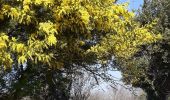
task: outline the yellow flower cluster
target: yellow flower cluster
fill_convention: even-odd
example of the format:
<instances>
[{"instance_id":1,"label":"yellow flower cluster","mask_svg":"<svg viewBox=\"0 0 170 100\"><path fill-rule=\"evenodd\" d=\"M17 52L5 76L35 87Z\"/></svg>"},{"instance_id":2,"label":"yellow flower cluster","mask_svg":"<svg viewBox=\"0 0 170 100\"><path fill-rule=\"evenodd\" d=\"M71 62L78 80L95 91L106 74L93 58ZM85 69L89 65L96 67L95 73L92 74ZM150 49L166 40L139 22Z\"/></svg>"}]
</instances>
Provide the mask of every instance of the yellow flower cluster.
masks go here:
<instances>
[{"instance_id":1,"label":"yellow flower cluster","mask_svg":"<svg viewBox=\"0 0 170 100\"><path fill-rule=\"evenodd\" d=\"M104 56L110 55L114 55L116 57L120 57L127 58L131 56L138 51L140 45L154 42L162 37L161 36L152 34L152 33L147 26L140 27L140 25L133 20L134 14L126 9L127 4L114 4L115 0L7 0L0 0L6 2L1 5L0 11L0 24L3 19L3 23L10 24L5 26L5 28L0 27L0 46L0 59L1 65L6 66L12 66L12 55L15 54L19 64L22 64L28 61L48 63L49 65L56 64L55 66L59 67L63 66L63 61L69 57L71 63L75 57L74 55L83 59L89 52L94 52L98 57L97 61L106 58L108 58ZM93 41L97 44L87 51L82 46L86 45L85 41ZM12 35L8 33L8 30L15 30ZM53 58L57 59L58 61L54 60ZM61 56L61 59L57 58Z\"/></svg>"},{"instance_id":2,"label":"yellow flower cluster","mask_svg":"<svg viewBox=\"0 0 170 100\"><path fill-rule=\"evenodd\" d=\"M131 27L133 27L133 29L126 29L126 23L125 26L117 27L118 28L122 29L120 30L115 31L115 33L111 33L109 34L104 38L102 40L99 44L93 47L88 51L92 51L97 53L99 58L102 57L112 55L118 58L120 58L127 59L131 57L138 51L139 51L141 45L148 44L155 42L163 38L162 37L159 33L158 35L152 34L152 32L144 26L145 27L141 27L138 25L133 24Z\"/></svg>"}]
</instances>

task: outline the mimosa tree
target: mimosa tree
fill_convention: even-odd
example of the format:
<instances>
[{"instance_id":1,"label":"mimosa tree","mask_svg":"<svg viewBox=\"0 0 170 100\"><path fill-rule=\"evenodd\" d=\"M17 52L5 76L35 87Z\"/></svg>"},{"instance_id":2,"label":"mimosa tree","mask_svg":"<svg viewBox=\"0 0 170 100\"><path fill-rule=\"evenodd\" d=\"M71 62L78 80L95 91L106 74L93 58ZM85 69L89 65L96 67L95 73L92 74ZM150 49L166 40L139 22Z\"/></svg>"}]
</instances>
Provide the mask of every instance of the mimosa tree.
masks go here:
<instances>
[{"instance_id":1,"label":"mimosa tree","mask_svg":"<svg viewBox=\"0 0 170 100\"><path fill-rule=\"evenodd\" d=\"M0 0L0 62L2 73L10 69L11 70L14 68L19 69L23 69L24 63L27 67L25 68L29 70L29 66L35 66L33 67L40 66L37 68L47 68L50 72L56 70L66 70L71 72L76 70L78 68L84 68L91 72L95 73L98 71L92 70L93 66L100 64L103 65L107 65L110 60L115 60L120 61L130 59L136 52L140 51L140 46L143 45L153 43L162 38L160 34L153 34L152 27L153 23L142 26L137 22L133 21L134 13L127 10L127 4L116 4L114 0ZM47 74L49 80L52 77ZM47 85L55 85L50 83ZM49 82L53 82L52 80Z\"/></svg>"}]
</instances>

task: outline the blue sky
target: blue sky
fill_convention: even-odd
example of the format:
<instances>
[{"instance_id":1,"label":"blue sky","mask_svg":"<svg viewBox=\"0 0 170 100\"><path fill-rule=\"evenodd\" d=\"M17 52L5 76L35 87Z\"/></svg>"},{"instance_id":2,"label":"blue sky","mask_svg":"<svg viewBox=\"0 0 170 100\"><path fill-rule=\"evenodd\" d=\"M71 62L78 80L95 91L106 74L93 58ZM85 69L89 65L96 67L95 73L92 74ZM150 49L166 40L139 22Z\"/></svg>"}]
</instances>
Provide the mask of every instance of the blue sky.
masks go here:
<instances>
[{"instance_id":1,"label":"blue sky","mask_svg":"<svg viewBox=\"0 0 170 100\"><path fill-rule=\"evenodd\" d=\"M140 6L141 5L143 4L143 0L118 0L118 3L127 2L131 3L129 5L129 10L136 9L137 10Z\"/></svg>"}]
</instances>

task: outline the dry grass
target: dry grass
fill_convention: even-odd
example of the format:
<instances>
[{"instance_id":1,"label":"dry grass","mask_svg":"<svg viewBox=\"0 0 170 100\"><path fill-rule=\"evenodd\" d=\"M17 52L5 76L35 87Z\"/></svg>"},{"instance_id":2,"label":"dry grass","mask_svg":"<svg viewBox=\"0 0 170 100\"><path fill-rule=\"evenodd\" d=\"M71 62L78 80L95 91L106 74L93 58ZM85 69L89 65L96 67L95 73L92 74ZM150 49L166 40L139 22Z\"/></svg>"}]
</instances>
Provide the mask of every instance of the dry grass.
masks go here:
<instances>
[{"instance_id":1,"label":"dry grass","mask_svg":"<svg viewBox=\"0 0 170 100\"><path fill-rule=\"evenodd\" d=\"M136 94L135 96L132 92L131 92L128 90L124 88L119 86L117 89L117 90L110 88L107 89L103 91L104 90L95 90L88 99L89 100L146 100L146 95L141 89L137 89Z\"/></svg>"}]
</instances>

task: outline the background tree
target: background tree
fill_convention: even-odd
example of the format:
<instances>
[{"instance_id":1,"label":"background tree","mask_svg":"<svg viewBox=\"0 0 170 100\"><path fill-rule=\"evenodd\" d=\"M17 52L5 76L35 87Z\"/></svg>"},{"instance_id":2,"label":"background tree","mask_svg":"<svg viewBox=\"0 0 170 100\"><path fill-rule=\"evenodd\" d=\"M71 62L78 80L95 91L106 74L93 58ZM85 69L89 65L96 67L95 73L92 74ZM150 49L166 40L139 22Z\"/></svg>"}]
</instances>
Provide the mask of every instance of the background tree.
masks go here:
<instances>
[{"instance_id":1,"label":"background tree","mask_svg":"<svg viewBox=\"0 0 170 100\"><path fill-rule=\"evenodd\" d=\"M169 10L170 4L169 6L170 1L168 0L144 0L144 3L142 9L136 19L137 21L141 22L141 26L145 25L154 21L156 21L154 27L150 30L153 30L155 34L157 33L161 33L163 37L161 41L157 41L157 42L150 45L144 45L141 47L142 51L138 52L134 55L133 59L126 61L124 65L122 66L126 66L122 69L123 75L123 80L126 82L131 84L136 87L139 87L145 90L148 95L148 100L166 100L169 93L170 87L169 83L170 81L170 76L169 78L170 72L170 62L169 57L170 59L169 34L169 23L170 19L169 17L170 15Z\"/></svg>"},{"instance_id":2,"label":"background tree","mask_svg":"<svg viewBox=\"0 0 170 100\"><path fill-rule=\"evenodd\" d=\"M89 75L89 74L84 72L84 74L82 71L81 75L77 74L77 75L74 74L72 81L73 81L72 83L71 96L71 100L88 100L91 95L92 90L97 86L96 82L93 76Z\"/></svg>"}]
</instances>

